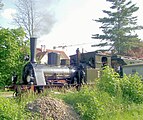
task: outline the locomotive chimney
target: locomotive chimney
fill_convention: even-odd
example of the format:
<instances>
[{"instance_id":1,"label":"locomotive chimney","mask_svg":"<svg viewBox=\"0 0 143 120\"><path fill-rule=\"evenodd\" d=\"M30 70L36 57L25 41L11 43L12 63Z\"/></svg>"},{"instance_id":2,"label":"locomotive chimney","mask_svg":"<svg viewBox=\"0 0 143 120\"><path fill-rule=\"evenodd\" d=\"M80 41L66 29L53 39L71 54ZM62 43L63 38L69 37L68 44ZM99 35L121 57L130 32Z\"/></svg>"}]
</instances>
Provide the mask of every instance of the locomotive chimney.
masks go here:
<instances>
[{"instance_id":1,"label":"locomotive chimney","mask_svg":"<svg viewBox=\"0 0 143 120\"><path fill-rule=\"evenodd\" d=\"M35 63L36 61L36 50L37 38L35 37L31 37L30 40L30 50L31 54L30 61L31 63Z\"/></svg>"}]
</instances>

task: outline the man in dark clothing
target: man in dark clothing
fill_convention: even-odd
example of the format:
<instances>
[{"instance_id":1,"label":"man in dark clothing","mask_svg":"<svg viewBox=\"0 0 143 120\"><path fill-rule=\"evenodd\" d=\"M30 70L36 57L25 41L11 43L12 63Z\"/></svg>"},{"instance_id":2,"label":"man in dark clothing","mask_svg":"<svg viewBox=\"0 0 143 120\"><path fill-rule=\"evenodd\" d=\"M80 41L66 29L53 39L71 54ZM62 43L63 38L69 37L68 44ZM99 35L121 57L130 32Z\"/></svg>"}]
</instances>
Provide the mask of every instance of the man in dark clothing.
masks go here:
<instances>
[{"instance_id":1,"label":"man in dark clothing","mask_svg":"<svg viewBox=\"0 0 143 120\"><path fill-rule=\"evenodd\" d=\"M12 80L13 84L16 84L18 77L18 76L15 72L12 77Z\"/></svg>"}]
</instances>

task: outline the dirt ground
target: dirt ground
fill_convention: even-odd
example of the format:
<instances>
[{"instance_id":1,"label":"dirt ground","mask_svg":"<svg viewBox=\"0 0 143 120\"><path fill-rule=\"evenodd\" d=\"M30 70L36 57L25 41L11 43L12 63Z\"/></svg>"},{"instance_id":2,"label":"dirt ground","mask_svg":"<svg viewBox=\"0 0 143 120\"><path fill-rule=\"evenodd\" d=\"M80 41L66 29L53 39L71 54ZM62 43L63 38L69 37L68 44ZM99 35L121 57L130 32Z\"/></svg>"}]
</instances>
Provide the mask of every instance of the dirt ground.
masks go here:
<instances>
[{"instance_id":1,"label":"dirt ground","mask_svg":"<svg viewBox=\"0 0 143 120\"><path fill-rule=\"evenodd\" d=\"M7 91L9 92L5 91L7 92L0 92L0 96L5 97L13 97L13 93L15 92L11 91Z\"/></svg>"},{"instance_id":2,"label":"dirt ground","mask_svg":"<svg viewBox=\"0 0 143 120\"><path fill-rule=\"evenodd\" d=\"M64 102L64 101L56 99L49 97L43 97L39 99L38 99L31 103L27 104L27 109L32 112L36 113L40 113L42 120L49 120L50 118L54 120L80 120L80 119L79 115L75 112L73 108L65 103Z\"/></svg>"}]
</instances>

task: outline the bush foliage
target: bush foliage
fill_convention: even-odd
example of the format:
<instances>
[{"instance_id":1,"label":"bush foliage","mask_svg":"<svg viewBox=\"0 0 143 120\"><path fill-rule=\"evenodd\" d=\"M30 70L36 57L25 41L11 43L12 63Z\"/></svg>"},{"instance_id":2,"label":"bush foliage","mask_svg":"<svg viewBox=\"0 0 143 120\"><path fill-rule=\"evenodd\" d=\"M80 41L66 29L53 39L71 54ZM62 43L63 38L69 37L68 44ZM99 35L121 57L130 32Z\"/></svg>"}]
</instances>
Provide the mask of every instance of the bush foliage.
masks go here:
<instances>
[{"instance_id":1,"label":"bush foliage","mask_svg":"<svg viewBox=\"0 0 143 120\"><path fill-rule=\"evenodd\" d=\"M26 56L29 52L29 46L28 48L29 41L25 41L25 34L23 29L21 28L14 29L10 29L0 28L0 86L10 85L11 83L11 78L14 72L18 75L18 79L20 80L22 75L22 67L25 63L24 58L25 54Z\"/></svg>"},{"instance_id":2,"label":"bush foliage","mask_svg":"<svg viewBox=\"0 0 143 120\"><path fill-rule=\"evenodd\" d=\"M111 68L107 67L102 71L102 75L100 79L98 80L96 85L91 87L84 87L80 90L82 91L67 94L62 96L62 97L67 103L72 105L81 116L81 120L92 120L101 119L106 120L107 118L110 120L114 119L119 120L123 119L121 120L131 119L131 120L135 119L139 119L143 117L143 112L142 107L143 109L143 102L142 104L143 98L143 85L141 79L138 75L138 74L128 76L124 75L124 78L120 78L118 74Z\"/></svg>"},{"instance_id":3,"label":"bush foliage","mask_svg":"<svg viewBox=\"0 0 143 120\"><path fill-rule=\"evenodd\" d=\"M141 78L138 74L139 73L137 73L133 75L128 75L130 76L124 75L123 79L122 77L121 79L118 74L111 68L108 67L108 66L102 71L102 75L98 82L98 87L100 90L104 90L104 91L109 93L110 95L117 96L122 95L123 99L127 99L129 102L142 103L143 101L143 86Z\"/></svg>"}]
</instances>

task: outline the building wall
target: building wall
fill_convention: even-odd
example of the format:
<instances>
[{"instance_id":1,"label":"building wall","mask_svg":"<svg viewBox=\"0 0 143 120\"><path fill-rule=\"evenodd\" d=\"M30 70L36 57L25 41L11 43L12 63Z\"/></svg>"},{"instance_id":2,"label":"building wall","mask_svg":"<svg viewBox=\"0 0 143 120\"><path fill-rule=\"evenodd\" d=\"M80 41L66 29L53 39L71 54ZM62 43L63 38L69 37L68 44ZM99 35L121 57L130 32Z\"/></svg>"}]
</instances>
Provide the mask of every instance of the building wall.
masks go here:
<instances>
[{"instance_id":1,"label":"building wall","mask_svg":"<svg viewBox=\"0 0 143 120\"><path fill-rule=\"evenodd\" d=\"M140 74L138 75L141 75L143 78L143 64L137 64L139 65L132 64L134 65L127 65L123 66L123 73L127 75L131 74L132 75L136 73L136 72Z\"/></svg>"},{"instance_id":2,"label":"building wall","mask_svg":"<svg viewBox=\"0 0 143 120\"><path fill-rule=\"evenodd\" d=\"M47 64L48 56L46 53L40 61L41 61L41 64Z\"/></svg>"}]
</instances>

